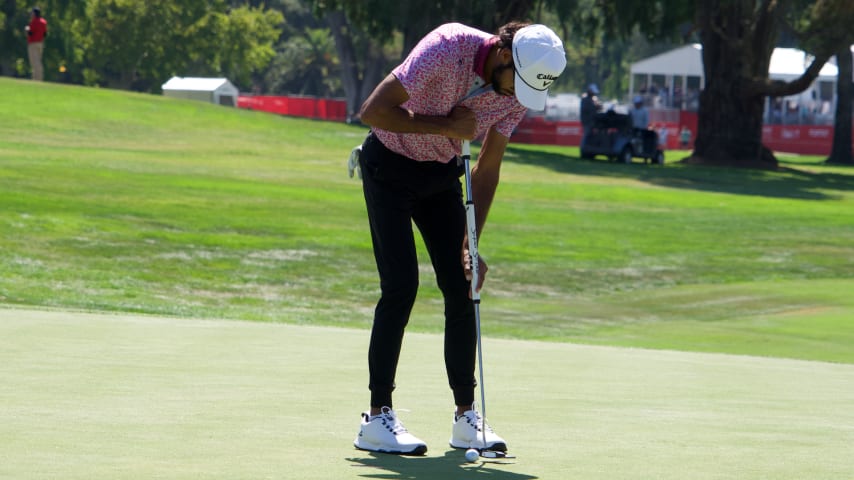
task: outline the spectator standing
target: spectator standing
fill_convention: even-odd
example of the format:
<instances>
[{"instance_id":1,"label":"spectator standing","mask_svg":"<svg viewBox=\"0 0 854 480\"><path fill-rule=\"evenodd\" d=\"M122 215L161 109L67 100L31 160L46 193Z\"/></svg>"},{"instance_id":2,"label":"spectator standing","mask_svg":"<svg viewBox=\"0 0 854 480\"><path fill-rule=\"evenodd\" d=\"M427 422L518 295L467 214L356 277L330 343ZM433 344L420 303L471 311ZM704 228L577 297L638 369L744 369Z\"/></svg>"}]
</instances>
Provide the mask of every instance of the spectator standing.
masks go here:
<instances>
[{"instance_id":1,"label":"spectator standing","mask_svg":"<svg viewBox=\"0 0 854 480\"><path fill-rule=\"evenodd\" d=\"M684 124L680 132L680 141L682 149L688 149L691 139L692 134L691 130L687 127L688 126Z\"/></svg>"},{"instance_id":2,"label":"spectator standing","mask_svg":"<svg viewBox=\"0 0 854 480\"><path fill-rule=\"evenodd\" d=\"M596 113L600 112L602 109L602 105L598 98L599 90L597 84L590 84L586 93L581 99L580 112L582 126L584 135L586 135L593 122Z\"/></svg>"},{"instance_id":3,"label":"spectator standing","mask_svg":"<svg viewBox=\"0 0 854 480\"><path fill-rule=\"evenodd\" d=\"M662 123L658 130L657 130L659 138L659 145L662 150L667 148L668 137L669 131L666 124Z\"/></svg>"},{"instance_id":4,"label":"spectator standing","mask_svg":"<svg viewBox=\"0 0 854 480\"><path fill-rule=\"evenodd\" d=\"M47 34L47 22L42 16L40 8L36 6L32 8L30 22L25 28L28 38L28 54L32 75L32 79L38 81L43 81L44 77L44 72L42 60L44 45L44 40Z\"/></svg>"},{"instance_id":5,"label":"spectator standing","mask_svg":"<svg viewBox=\"0 0 854 480\"><path fill-rule=\"evenodd\" d=\"M637 129L646 130L649 125L649 112L644 105L643 98L638 95L633 98L633 107L630 113L632 121L632 128Z\"/></svg>"}]
</instances>

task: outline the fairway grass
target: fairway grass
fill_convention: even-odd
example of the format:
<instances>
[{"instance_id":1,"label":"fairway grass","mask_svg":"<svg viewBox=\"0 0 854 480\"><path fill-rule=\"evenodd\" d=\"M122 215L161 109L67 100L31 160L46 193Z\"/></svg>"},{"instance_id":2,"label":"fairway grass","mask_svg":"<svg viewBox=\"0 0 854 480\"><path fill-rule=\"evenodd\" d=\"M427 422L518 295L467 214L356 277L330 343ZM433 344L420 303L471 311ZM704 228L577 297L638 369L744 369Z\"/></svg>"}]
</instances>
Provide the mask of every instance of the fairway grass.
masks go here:
<instances>
[{"instance_id":1,"label":"fairway grass","mask_svg":"<svg viewBox=\"0 0 854 480\"><path fill-rule=\"evenodd\" d=\"M97 312L132 313L185 318L212 318L368 329L379 290L360 181L347 177L346 157L368 132L364 126L305 120L143 94L0 78L0 305ZM511 144L502 165L501 182L480 241L490 271L483 293L484 326L491 337L691 351L729 353L854 364L854 172L851 168L826 166L814 157L785 157L779 172L685 166L675 162L682 153L669 152L666 166L579 160L577 148ZM442 302L426 252L418 239L421 287L408 331L436 334L443 329Z\"/></svg>"},{"instance_id":2,"label":"fairway grass","mask_svg":"<svg viewBox=\"0 0 854 480\"><path fill-rule=\"evenodd\" d=\"M507 464L465 464L462 452L448 448L453 402L442 367L441 336L408 333L401 362L395 405L408 428L429 443L428 456L417 458L373 455L351 447L367 398L366 331L280 324L10 309L0 309L0 439L0 478L19 479L347 479L578 479L582 480L837 479L854 477L854 365L728 355L661 351L485 338L487 416L519 458Z\"/></svg>"}]
</instances>

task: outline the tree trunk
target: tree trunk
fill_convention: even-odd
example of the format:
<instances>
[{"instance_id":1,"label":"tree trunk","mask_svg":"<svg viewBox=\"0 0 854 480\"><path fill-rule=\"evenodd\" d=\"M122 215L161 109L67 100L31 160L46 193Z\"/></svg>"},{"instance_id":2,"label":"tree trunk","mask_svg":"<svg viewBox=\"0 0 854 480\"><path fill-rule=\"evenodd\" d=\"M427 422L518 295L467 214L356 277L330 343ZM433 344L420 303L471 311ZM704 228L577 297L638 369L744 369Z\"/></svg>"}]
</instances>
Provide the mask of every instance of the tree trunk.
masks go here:
<instances>
[{"instance_id":1,"label":"tree trunk","mask_svg":"<svg viewBox=\"0 0 854 480\"><path fill-rule=\"evenodd\" d=\"M831 163L854 165L854 158L852 154L852 91L854 87L852 83L852 71L854 67L852 60L852 54L847 44L839 47L836 52L838 69L837 88L837 103L835 115L833 144L830 156L826 161Z\"/></svg>"},{"instance_id":2,"label":"tree trunk","mask_svg":"<svg viewBox=\"0 0 854 480\"><path fill-rule=\"evenodd\" d=\"M349 24L343 12L339 10L328 14L327 21L333 36L341 67L341 73L342 83L345 93L347 109L347 122L352 121L357 115L363 100L360 95L362 88L353 40L352 28Z\"/></svg>"},{"instance_id":3,"label":"tree trunk","mask_svg":"<svg viewBox=\"0 0 854 480\"><path fill-rule=\"evenodd\" d=\"M388 61L381 45L375 40L357 31L358 28L350 23L343 12L338 11L327 14L327 21L333 36L341 67L341 76L347 104L347 123L358 121L358 114L362 104L385 75Z\"/></svg>"},{"instance_id":4,"label":"tree trunk","mask_svg":"<svg viewBox=\"0 0 854 480\"><path fill-rule=\"evenodd\" d=\"M772 152L761 144L762 120L765 96L755 88L755 84L767 82L768 69L776 35L775 26L759 21L750 26L743 21L747 14L745 3L732 1L708 2L701 1L701 16L705 16L701 36L703 47L702 53L706 86L700 96L697 137L693 154L687 162L700 164L757 168L776 168L777 162Z\"/></svg>"},{"instance_id":5,"label":"tree trunk","mask_svg":"<svg viewBox=\"0 0 854 480\"><path fill-rule=\"evenodd\" d=\"M388 72L386 71L388 60L381 46L377 44L374 40L368 40L368 47L364 50L365 60L365 64L362 69L362 84L359 93L359 105L364 102Z\"/></svg>"}]
</instances>

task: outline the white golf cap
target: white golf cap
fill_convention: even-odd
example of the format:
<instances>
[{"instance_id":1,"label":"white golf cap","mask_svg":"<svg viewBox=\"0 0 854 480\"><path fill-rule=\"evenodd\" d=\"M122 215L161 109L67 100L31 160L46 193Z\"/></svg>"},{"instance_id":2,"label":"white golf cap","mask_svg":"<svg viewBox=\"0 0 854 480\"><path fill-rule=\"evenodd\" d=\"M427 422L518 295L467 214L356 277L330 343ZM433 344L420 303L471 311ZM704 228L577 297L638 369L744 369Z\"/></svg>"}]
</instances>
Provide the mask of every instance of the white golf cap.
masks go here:
<instances>
[{"instance_id":1,"label":"white golf cap","mask_svg":"<svg viewBox=\"0 0 854 480\"><path fill-rule=\"evenodd\" d=\"M515 94L519 102L524 106L533 110L544 110L549 87L563 71L566 65L566 56L562 42L554 32L544 25L534 24L519 29L514 36L512 42L513 59L516 71L515 80Z\"/></svg>"}]
</instances>

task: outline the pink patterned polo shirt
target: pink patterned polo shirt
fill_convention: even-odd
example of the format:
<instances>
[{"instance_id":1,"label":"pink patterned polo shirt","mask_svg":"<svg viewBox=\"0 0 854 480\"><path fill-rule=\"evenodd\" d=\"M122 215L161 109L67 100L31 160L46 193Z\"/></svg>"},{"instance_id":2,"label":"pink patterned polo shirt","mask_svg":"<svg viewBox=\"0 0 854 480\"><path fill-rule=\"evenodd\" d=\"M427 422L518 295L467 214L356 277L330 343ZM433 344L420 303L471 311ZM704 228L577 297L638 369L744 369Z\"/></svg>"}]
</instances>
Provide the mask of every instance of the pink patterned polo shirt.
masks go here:
<instances>
[{"instance_id":1,"label":"pink patterned polo shirt","mask_svg":"<svg viewBox=\"0 0 854 480\"><path fill-rule=\"evenodd\" d=\"M501 95L492 91L463 100L480 77L475 71L475 63L478 52L495 36L458 23L451 23L440 26L423 38L404 61L391 72L401 83L411 98L401 106L418 114L446 117L457 104L470 108L476 115L476 139L482 139L490 127L494 126L499 133L508 138L528 110L518 102L514 96ZM434 161L446 163L461 152L461 141L434 134L397 133L375 128L374 133L386 147L397 153L418 161Z\"/></svg>"}]
</instances>

